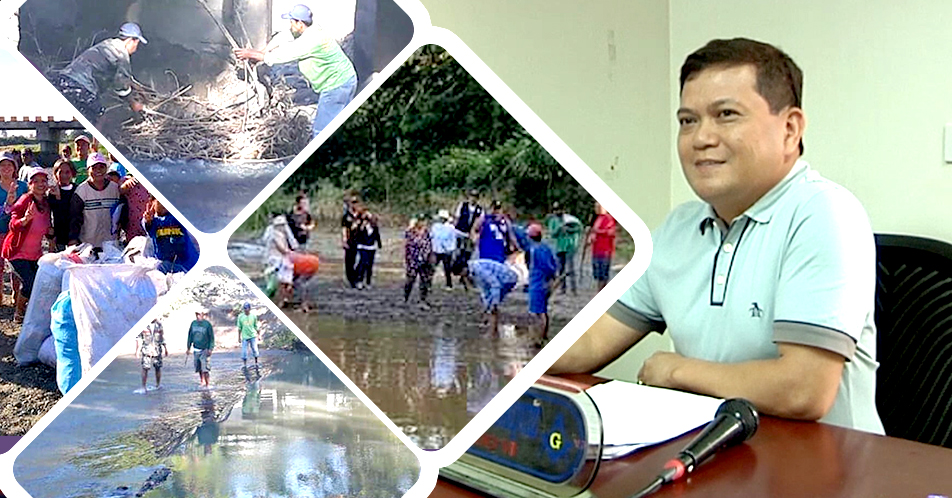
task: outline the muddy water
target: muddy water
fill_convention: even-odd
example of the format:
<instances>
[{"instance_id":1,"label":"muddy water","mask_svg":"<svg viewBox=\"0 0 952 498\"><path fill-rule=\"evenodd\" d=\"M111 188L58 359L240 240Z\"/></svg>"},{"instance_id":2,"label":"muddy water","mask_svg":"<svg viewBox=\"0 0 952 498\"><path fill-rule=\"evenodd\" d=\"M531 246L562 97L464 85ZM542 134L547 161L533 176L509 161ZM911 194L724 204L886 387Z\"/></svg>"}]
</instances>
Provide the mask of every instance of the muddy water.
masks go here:
<instances>
[{"instance_id":1,"label":"muddy water","mask_svg":"<svg viewBox=\"0 0 952 498\"><path fill-rule=\"evenodd\" d=\"M285 162L240 164L236 163L221 164L198 160L189 161L135 162L137 169L198 229L207 233L217 232L226 226L285 166Z\"/></svg>"},{"instance_id":2,"label":"muddy water","mask_svg":"<svg viewBox=\"0 0 952 498\"><path fill-rule=\"evenodd\" d=\"M431 323L404 321L372 321L296 314L293 319L324 353L421 448L438 449L446 445L464 425L504 387L515 373L538 352L538 347L525 331L503 322L497 335L480 324L461 319Z\"/></svg>"},{"instance_id":3,"label":"muddy water","mask_svg":"<svg viewBox=\"0 0 952 498\"><path fill-rule=\"evenodd\" d=\"M317 497L334 495L401 496L416 480L420 471L415 456L308 352L285 354L275 362L277 370L264 377L245 383L237 351L216 353L212 360L212 389L206 392L195 387L197 376L184 366L184 357L178 354L167 358L162 390L145 394L132 394L138 386L138 359L120 356L17 459L14 470L18 482L34 496L110 497L133 496L144 490L144 497L220 496ZM135 429L164 420L169 431L182 430L182 444L167 458L155 458L150 447L143 451ZM194 423L183 426L177 424L184 414L195 414ZM241 389L235 390L224 385L235 376ZM154 488L143 489L143 483L154 484ZM156 480L153 476L166 473L172 473Z\"/></svg>"}]
</instances>

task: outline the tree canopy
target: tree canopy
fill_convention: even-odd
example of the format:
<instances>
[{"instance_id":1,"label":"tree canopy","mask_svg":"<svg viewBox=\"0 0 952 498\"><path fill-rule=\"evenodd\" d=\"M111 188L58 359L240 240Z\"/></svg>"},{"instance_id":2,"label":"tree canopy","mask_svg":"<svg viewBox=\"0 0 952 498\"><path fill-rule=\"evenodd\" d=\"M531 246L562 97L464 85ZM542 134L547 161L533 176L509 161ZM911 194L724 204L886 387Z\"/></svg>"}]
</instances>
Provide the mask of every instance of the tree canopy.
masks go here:
<instances>
[{"instance_id":1,"label":"tree canopy","mask_svg":"<svg viewBox=\"0 0 952 498\"><path fill-rule=\"evenodd\" d=\"M480 84L441 47L429 44L416 51L304 164L286 185L290 189L302 184L315 185L322 179L331 179L337 187L358 190L366 200L405 210L425 209L422 193L452 194L475 188L485 196L499 199L526 214L543 214L556 201L581 216L592 212L592 199L587 193Z\"/></svg>"}]
</instances>

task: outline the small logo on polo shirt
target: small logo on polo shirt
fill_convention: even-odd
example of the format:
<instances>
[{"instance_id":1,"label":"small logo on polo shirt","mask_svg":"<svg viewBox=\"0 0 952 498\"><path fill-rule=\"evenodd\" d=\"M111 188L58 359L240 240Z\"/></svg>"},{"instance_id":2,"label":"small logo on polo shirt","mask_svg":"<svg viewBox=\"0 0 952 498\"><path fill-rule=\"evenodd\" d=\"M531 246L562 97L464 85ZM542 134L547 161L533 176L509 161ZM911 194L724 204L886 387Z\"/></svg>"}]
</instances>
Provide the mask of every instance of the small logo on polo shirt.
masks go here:
<instances>
[{"instance_id":1,"label":"small logo on polo shirt","mask_svg":"<svg viewBox=\"0 0 952 498\"><path fill-rule=\"evenodd\" d=\"M757 302L753 302L749 310L751 315L751 317L758 318L762 317L763 313L763 311L759 306Z\"/></svg>"}]
</instances>

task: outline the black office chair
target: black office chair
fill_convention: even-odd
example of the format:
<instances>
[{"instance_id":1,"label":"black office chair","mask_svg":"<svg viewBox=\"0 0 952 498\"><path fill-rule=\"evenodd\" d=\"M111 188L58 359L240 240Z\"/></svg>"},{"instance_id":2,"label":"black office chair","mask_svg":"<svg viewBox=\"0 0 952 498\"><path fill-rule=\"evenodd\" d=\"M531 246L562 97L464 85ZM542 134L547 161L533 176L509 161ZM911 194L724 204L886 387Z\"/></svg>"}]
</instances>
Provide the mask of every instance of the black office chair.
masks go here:
<instances>
[{"instance_id":1,"label":"black office chair","mask_svg":"<svg viewBox=\"0 0 952 498\"><path fill-rule=\"evenodd\" d=\"M878 371L876 402L887 435L952 448L952 245L934 240L910 236L877 234L875 238L877 246L877 281L875 321L878 329L877 356L881 365Z\"/></svg>"}]
</instances>

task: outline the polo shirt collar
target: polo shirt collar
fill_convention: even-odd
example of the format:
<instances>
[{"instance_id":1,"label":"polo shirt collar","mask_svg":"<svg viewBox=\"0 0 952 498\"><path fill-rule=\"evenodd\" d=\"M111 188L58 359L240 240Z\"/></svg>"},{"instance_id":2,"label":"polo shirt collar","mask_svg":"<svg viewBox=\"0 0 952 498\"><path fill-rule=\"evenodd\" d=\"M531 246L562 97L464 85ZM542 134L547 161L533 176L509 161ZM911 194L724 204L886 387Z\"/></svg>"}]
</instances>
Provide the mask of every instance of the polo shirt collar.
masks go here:
<instances>
[{"instance_id":1,"label":"polo shirt collar","mask_svg":"<svg viewBox=\"0 0 952 498\"><path fill-rule=\"evenodd\" d=\"M778 202L791 185L798 179L807 175L810 169L809 164L802 159L798 159L786 176L743 213L741 217L745 216L758 223L768 223L778 206ZM703 219L699 220L698 228L703 236L707 228L717 227L724 231L728 228L722 223L711 205L707 205Z\"/></svg>"}]
</instances>

